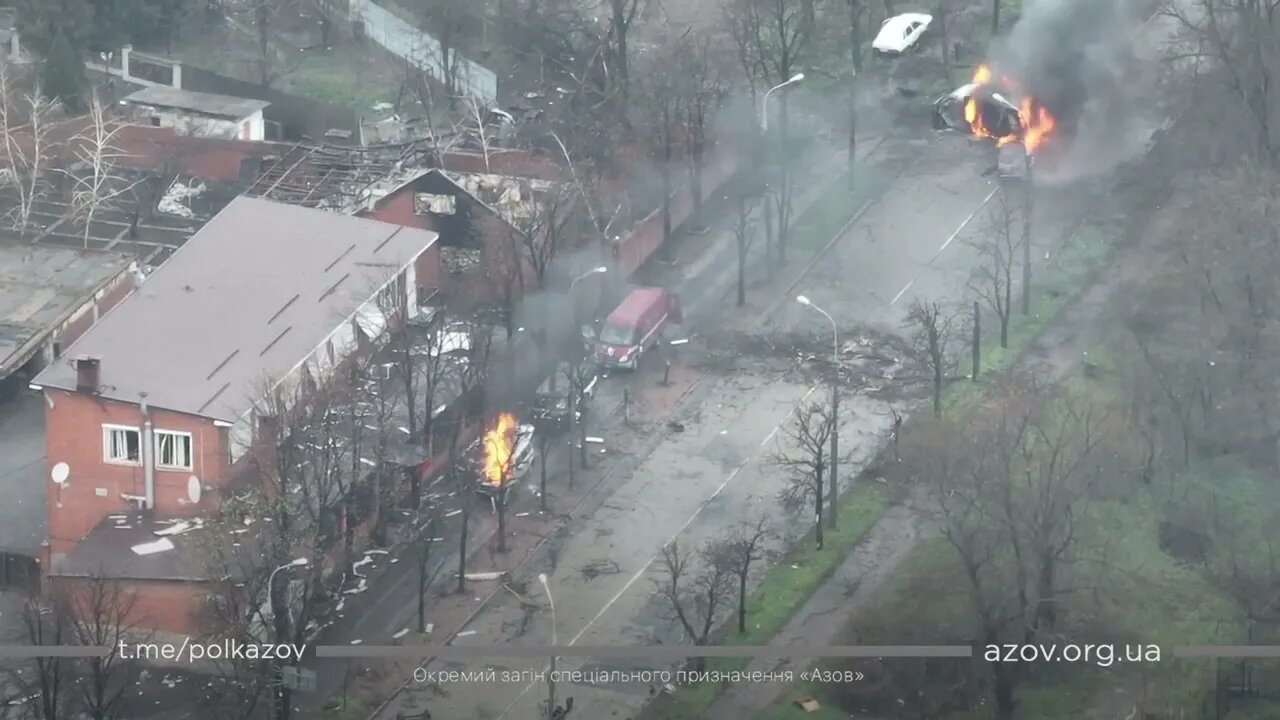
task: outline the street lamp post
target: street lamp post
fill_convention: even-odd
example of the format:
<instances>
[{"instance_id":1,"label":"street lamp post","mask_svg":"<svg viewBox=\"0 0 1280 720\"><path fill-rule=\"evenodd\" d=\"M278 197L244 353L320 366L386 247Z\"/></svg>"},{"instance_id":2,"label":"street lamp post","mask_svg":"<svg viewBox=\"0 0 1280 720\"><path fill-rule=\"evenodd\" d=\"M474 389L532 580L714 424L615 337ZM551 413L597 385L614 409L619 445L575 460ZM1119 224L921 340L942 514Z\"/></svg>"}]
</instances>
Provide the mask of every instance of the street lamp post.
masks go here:
<instances>
[{"instance_id":1,"label":"street lamp post","mask_svg":"<svg viewBox=\"0 0 1280 720\"><path fill-rule=\"evenodd\" d=\"M267 585L268 595L270 599L274 599L274 578L278 572L295 567L304 567L309 564L309 560L304 557L299 557L291 561L276 568L270 573ZM276 610L273 602L272 607L272 612L274 617Z\"/></svg>"},{"instance_id":2,"label":"street lamp post","mask_svg":"<svg viewBox=\"0 0 1280 720\"><path fill-rule=\"evenodd\" d=\"M804 78L804 73L797 73L788 80L769 89L764 95L762 100L761 127L762 132L767 132L768 128L768 103L769 97L773 92L796 83L801 82Z\"/></svg>"},{"instance_id":3,"label":"street lamp post","mask_svg":"<svg viewBox=\"0 0 1280 720\"><path fill-rule=\"evenodd\" d=\"M285 601L289 615L280 612L277 606L277 597L274 590L274 577L283 570L298 567L303 567L309 565L309 560L304 557L299 557L274 569L269 575L267 585L268 599L277 642L286 642L288 630L285 617L291 622L291 609ZM279 716L287 720L290 714L290 707L288 690L282 683L276 686L275 696L278 708Z\"/></svg>"},{"instance_id":4,"label":"street lamp post","mask_svg":"<svg viewBox=\"0 0 1280 720\"><path fill-rule=\"evenodd\" d=\"M789 79L767 90L762 99L760 122L760 136L753 153L753 160L757 176L765 178L764 187L765 192L760 195L764 217L766 245L766 264L772 277L774 239L772 213L772 206L766 197L770 182L767 175L761 172L767 149L766 140L768 132L768 100L773 92L802 81L804 77L804 73L797 73ZM785 261L785 249L782 239L785 234L782 224L786 217L779 208L780 213L776 247L779 261ZM781 144L785 145L787 141L786 134L787 126L785 109L784 107ZM783 174L781 181L785 181L785 158L780 165L780 170Z\"/></svg>"},{"instance_id":5,"label":"street lamp post","mask_svg":"<svg viewBox=\"0 0 1280 720\"><path fill-rule=\"evenodd\" d=\"M831 526L835 528L838 518L838 471L839 433L839 371L843 367L839 356L838 329L832 316L803 295L798 295L795 301L820 313L830 322L833 333L833 364L831 384L832 422L829 467L829 495L830 499L829 512Z\"/></svg>"},{"instance_id":6,"label":"street lamp post","mask_svg":"<svg viewBox=\"0 0 1280 720\"><path fill-rule=\"evenodd\" d=\"M546 573L541 573L538 577L546 595L550 606L552 623L552 647L558 645L558 633L555 609L554 598L550 589ZM557 662L557 657L553 654L550 661L550 672L548 676L548 703L547 718L554 718L556 710L555 681L554 680Z\"/></svg>"}]
</instances>

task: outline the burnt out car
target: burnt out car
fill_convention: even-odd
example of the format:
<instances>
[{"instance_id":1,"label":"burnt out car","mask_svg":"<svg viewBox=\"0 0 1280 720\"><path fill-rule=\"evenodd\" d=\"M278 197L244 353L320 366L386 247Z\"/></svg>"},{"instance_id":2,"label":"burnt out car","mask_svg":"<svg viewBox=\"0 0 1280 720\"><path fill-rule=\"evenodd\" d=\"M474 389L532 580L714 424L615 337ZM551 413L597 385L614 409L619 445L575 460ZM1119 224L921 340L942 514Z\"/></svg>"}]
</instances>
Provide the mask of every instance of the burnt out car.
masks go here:
<instances>
[{"instance_id":1,"label":"burnt out car","mask_svg":"<svg viewBox=\"0 0 1280 720\"><path fill-rule=\"evenodd\" d=\"M935 129L955 129L970 133L975 133L975 125L980 125L989 136L1000 137L1020 134L1022 127L1021 116L1017 105L1004 95L984 85L969 83L936 99L934 103L932 124ZM967 107L972 99L974 108L973 123L968 116Z\"/></svg>"}]
</instances>

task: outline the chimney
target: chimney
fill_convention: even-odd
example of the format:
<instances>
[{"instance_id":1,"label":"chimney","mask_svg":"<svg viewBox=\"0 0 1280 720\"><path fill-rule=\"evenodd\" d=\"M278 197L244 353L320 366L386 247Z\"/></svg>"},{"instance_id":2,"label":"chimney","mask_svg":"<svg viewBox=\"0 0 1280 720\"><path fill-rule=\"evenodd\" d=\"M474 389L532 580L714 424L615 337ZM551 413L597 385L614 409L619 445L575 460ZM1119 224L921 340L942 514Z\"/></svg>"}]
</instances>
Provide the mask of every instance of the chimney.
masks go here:
<instances>
[{"instance_id":1,"label":"chimney","mask_svg":"<svg viewBox=\"0 0 1280 720\"><path fill-rule=\"evenodd\" d=\"M75 361L77 380L76 388L78 392L98 394L100 386L100 359L96 357L79 357Z\"/></svg>"}]
</instances>

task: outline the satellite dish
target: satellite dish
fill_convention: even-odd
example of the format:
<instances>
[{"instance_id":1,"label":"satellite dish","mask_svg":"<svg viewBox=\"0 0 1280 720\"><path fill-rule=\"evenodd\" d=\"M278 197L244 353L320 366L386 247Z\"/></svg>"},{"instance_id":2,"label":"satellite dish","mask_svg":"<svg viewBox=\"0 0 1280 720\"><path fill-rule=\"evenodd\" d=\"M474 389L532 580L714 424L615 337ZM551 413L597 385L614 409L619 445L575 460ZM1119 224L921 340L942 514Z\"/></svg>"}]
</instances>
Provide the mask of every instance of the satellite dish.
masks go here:
<instances>
[{"instance_id":1,"label":"satellite dish","mask_svg":"<svg viewBox=\"0 0 1280 720\"><path fill-rule=\"evenodd\" d=\"M196 504L201 500L202 488L199 478L193 475L189 477L187 485L187 495L191 503Z\"/></svg>"},{"instance_id":2,"label":"satellite dish","mask_svg":"<svg viewBox=\"0 0 1280 720\"><path fill-rule=\"evenodd\" d=\"M69 476L70 466L65 462L58 462L51 470L51 478L53 482L60 486L65 484Z\"/></svg>"}]
</instances>

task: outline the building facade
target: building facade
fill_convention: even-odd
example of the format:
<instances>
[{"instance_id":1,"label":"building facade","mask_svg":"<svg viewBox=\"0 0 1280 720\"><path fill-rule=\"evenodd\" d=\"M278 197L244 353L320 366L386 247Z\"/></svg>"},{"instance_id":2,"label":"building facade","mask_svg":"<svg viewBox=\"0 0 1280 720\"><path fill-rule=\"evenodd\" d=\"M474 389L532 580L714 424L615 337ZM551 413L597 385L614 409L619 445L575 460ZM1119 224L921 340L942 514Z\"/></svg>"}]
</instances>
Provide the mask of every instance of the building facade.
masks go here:
<instances>
[{"instance_id":1,"label":"building facade","mask_svg":"<svg viewBox=\"0 0 1280 720\"><path fill-rule=\"evenodd\" d=\"M132 584L141 626L170 633L194 633L195 608L174 609L172 597L198 597L210 579L175 553L169 526L217 513L241 460L248 457L268 400L302 384L324 384L345 359L376 345L400 314L415 314L421 274L433 275L435 233L258 199L239 197L218 214L129 296L65 351L65 361L48 368L32 382L45 395L48 475L46 575L65 587L109 577Z\"/></svg>"}]
</instances>

